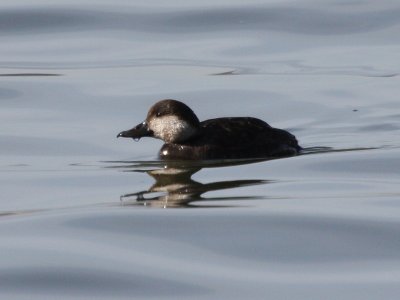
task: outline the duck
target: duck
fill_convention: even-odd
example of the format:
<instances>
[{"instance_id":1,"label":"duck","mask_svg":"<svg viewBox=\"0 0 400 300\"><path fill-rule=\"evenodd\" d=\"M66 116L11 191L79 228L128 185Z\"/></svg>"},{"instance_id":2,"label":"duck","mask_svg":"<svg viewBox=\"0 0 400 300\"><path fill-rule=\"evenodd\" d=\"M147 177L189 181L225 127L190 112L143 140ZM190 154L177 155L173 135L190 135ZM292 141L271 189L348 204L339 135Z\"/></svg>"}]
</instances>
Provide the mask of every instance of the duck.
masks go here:
<instances>
[{"instance_id":1,"label":"duck","mask_svg":"<svg viewBox=\"0 0 400 300\"><path fill-rule=\"evenodd\" d=\"M293 156L299 154L301 149L295 136L285 130L272 127L264 121L253 117L225 117L210 119L201 122L191 108L182 102L174 99L167 99L156 102L149 110L145 121L128 130L118 133L117 137L131 138L137 141L145 136L160 139L165 142L158 153L161 160L201 160L224 159L273 158Z\"/></svg>"}]
</instances>

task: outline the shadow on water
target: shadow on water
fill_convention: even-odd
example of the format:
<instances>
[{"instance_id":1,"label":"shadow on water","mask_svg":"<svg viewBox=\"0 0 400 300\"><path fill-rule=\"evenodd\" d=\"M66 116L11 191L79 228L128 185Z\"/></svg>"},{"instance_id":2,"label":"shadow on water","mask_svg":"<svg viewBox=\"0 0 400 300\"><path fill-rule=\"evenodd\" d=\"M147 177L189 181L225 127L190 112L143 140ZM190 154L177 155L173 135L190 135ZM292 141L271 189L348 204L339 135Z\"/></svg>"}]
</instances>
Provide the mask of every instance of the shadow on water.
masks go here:
<instances>
[{"instance_id":1,"label":"shadow on water","mask_svg":"<svg viewBox=\"0 0 400 300\"><path fill-rule=\"evenodd\" d=\"M204 168L208 168L230 166L260 162L265 160L258 159L256 160L234 160L212 161L170 161L166 162L158 161L129 161L111 162L119 165L111 166L107 168L118 168L126 172L131 172L146 173L156 181L149 189L122 195L120 197L122 205L139 205L155 207L223 207L220 205L195 205L194 202L201 202L215 200L221 201L226 200L242 200L259 198L261 197L245 196L207 197L203 196L207 192L269 183L269 180L252 179L223 181L219 181L208 183L203 183L193 180L192 176Z\"/></svg>"}]
</instances>

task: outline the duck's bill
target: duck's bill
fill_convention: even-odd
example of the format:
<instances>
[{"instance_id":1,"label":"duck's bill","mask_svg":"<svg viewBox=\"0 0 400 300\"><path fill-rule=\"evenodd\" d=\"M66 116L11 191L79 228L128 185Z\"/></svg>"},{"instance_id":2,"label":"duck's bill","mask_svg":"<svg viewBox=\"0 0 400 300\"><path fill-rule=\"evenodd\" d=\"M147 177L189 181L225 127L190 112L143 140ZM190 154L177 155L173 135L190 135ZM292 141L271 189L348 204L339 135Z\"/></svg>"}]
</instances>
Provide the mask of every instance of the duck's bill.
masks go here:
<instances>
[{"instance_id":1,"label":"duck's bill","mask_svg":"<svg viewBox=\"0 0 400 300\"><path fill-rule=\"evenodd\" d=\"M117 138L122 137L127 138L140 139L141 137L152 136L153 134L153 132L149 129L147 123L145 122L143 122L141 123L129 130L124 131L120 132L117 136Z\"/></svg>"}]
</instances>

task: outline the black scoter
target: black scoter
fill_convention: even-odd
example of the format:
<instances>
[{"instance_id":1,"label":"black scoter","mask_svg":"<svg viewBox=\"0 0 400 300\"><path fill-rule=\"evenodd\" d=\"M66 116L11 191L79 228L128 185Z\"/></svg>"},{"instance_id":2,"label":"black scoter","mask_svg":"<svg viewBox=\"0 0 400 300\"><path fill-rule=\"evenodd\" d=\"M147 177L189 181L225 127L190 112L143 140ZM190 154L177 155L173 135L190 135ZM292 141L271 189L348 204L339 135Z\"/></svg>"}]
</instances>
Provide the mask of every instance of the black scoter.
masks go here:
<instances>
[{"instance_id":1,"label":"black scoter","mask_svg":"<svg viewBox=\"0 0 400 300\"><path fill-rule=\"evenodd\" d=\"M301 149L294 135L284 130L272 127L262 120L251 117L228 117L212 119L200 122L194 112L185 104L177 100L167 99L158 102L151 107L147 115L146 120L129 130L120 132L117 137L133 138L137 140L143 137L152 137L162 139L165 143L160 150L159 155L161 159L182 159L189 160L212 159L232 159L255 158L284 157L298 154Z\"/></svg>"}]
</instances>

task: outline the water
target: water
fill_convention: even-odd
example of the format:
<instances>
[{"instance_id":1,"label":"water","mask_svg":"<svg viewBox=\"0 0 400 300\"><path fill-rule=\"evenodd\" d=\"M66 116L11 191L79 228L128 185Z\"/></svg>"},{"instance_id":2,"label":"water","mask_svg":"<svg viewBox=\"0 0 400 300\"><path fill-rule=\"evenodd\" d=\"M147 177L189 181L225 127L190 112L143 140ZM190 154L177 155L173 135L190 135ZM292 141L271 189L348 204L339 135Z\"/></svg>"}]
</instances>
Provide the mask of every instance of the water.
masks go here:
<instances>
[{"instance_id":1,"label":"water","mask_svg":"<svg viewBox=\"0 0 400 300\"><path fill-rule=\"evenodd\" d=\"M400 291L400 159L400 81L400 5L395 1L201 1L150 1L144 2L106 1L22 1L3 1L0 5L0 254L0 298L9 299L245 299L397 299ZM142 121L150 105L162 98L174 98L186 102L202 120L222 116L254 116L293 133L307 150L303 155L283 159L254 161L176 162L167 164L156 160L161 141L146 139L138 141L115 139L117 133Z\"/></svg>"}]
</instances>

